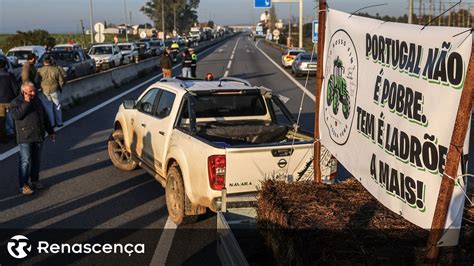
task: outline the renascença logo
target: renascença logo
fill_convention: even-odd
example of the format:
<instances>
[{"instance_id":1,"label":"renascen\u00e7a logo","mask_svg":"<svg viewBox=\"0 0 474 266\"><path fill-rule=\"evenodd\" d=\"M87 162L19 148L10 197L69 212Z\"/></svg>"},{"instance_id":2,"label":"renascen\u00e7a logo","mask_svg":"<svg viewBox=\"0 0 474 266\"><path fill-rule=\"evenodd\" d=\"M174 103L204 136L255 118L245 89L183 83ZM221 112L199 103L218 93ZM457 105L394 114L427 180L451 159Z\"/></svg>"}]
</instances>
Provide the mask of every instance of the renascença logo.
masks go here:
<instances>
[{"instance_id":1,"label":"renascen\u00e7a logo","mask_svg":"<svg viewBox=\"0 0 474 266\"><path fill-rule=\"evenodd\" d=\"M113 244L107 243L76 243L72 244L66 243L50 243L47 241L38 241L36 245L37 253L40 254L124 254L124 253L131 257L133 253L140 254L145 254L145 244L141 243L136 244L128 243L124 244L118 243ZM28 238L22 235L16 235L10 239L7 245L7 248L10 255L15 258L20 259L27 257L32 252L32 246Z\"/></svg>"},{"instance_id":2,"label":"renascen\u00e7a logo","mask_svg":"<svg viewBox=\"0 0 474 266\"><path fill-rule=\"evenodd\" d=\"M14 235L10 240L7 245L7 249L10 255L15 258L20 259L27 257L31 252L32 248L28 238L22 235Z\"/></svg>"}]
</instances>

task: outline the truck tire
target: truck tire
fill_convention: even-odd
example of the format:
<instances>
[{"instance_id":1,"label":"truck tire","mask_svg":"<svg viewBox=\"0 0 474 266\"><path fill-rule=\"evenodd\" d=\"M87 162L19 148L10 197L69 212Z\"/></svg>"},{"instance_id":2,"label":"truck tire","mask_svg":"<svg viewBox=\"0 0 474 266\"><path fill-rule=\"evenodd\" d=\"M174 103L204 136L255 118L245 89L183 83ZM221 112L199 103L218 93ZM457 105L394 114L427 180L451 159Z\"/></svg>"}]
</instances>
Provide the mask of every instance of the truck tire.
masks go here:
<instances>
[{"instance_id":1,"label":"truck tire","mask_svg":"<svg viewBox=\"0 0 474 266\"><path fill-rule=\"evenodd\" d=\"M109 157L112 162L114 166L121 170L126 171L130 171L135 170L138 166L137 162L133 160L132 155L126 150L123 133L121 129L116 129L112 134L108 142L108 151Z\"/></svg>"},{"instance_id":2,"label":"truck tire","mask_svg":"<svg viewBox=\"0 0 474 266\"><path fill-rule=\"evenodd\" d=\"M175 164L173 164L168 171L167 176L165 191L166 201L168 212L171 219L176 225L194 223L197 219L199 215L186 215L186 208L190 208L191 204L185 193L184 183L182 177L179 167Z\"/></svg>"}]
</instances>

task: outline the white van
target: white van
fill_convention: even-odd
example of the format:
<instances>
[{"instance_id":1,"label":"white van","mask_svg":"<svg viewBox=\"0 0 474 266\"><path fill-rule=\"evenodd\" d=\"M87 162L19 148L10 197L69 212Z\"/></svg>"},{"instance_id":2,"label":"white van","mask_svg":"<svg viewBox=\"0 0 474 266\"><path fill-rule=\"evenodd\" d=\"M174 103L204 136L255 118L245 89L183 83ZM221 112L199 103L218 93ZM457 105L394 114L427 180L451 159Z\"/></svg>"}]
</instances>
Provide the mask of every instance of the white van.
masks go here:
<instances>
[{"instance_id":1,"label":"white van","mask_svg":"<svg viewBox=\"0 0 474 266\"><path fill-rule=\"evenodd\" d=\"M23 64L27 62L27 58L29 54L33 53L39 58L46 52L45 48L41 46L19 46L21 47L17 47L10 49L6 55L10 61L15 63L16 64Z\"/></svg>"}]
</instances>

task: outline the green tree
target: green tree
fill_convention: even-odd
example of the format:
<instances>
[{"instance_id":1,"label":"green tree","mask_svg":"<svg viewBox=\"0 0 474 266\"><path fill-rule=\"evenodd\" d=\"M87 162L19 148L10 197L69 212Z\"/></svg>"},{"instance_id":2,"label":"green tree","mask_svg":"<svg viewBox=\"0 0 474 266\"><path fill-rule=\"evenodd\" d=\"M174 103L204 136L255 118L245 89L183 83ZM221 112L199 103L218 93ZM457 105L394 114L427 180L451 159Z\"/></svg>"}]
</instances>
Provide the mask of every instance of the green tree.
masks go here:
<instances>
[{"instance_id":1,"label":"green tree","mask_svg":"<svg viewBox=\"0 0 474 266\"><path fill-rule=\"evenodd\" d=\"M212 20L209 20L207 24L208 27L213 28L214 28L215 24Z\"/></svg>"},{"instance_id":2,"label":"green tree","mask_svg":"<svg viewBox=\"0 0 474 266\"><path fill-rule=\"evenodd\" d=\"M174 18L176 14L176 23L177 31L181 32L189 30L193 23L197 22L197 14L196 9L198 8L200 0L148 0L145 4L140 10L142 12L152 20L154 21L156 29L161 32L162 28L162 14L164 15L165 31L170 33L174 27ZM162 4L164 8L163 7L164 11L162 11Z\"/></svg>"},{"instance_id":3,"label":"green tree","mask_svg":"<svg viewBox=\"0 0 474 266\"><path fill-rule=\"evenodd\" d=\"M48 31L43 30L39 29L34 30L25 32L19 31L14 35L8 37L6 41L5 50L8 50L12 48L17 46L32 45L40 45L42 46L47 45L51 47L56 44L55 38L50 35Z\"/></svg>"}]
</instances>

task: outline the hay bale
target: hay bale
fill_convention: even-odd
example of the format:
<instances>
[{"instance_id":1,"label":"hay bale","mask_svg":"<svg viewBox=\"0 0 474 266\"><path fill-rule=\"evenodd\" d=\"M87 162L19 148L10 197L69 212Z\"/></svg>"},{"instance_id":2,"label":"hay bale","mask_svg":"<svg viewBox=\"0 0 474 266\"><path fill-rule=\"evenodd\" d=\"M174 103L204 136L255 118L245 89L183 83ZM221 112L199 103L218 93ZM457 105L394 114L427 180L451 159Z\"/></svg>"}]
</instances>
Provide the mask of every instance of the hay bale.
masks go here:
<instances>
[{"instance_id":1,"label":"hay bale","mask_svg":"<svg viewBox=\"0 0 474 266\"><path fill-rule=\"evenodd\" d=\"M257 218L259 231L265 240L265 244L272 252L277 263L298 265L313 264L374 264L387 263L418 264L422 262L427 239L428 231L417 227L383 206L356 180L352 178L343 182L331 185L311 182L300 182L288 183L281 181L268 180L262 183L257 202ZM463 263L474 261L474 256L467 251L474 245L473 230L468 227L462 230L461 245L455 248L453 252L457 252L454 261Z\"/></svg>"}]
</instances>

